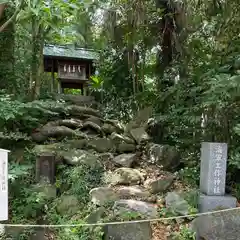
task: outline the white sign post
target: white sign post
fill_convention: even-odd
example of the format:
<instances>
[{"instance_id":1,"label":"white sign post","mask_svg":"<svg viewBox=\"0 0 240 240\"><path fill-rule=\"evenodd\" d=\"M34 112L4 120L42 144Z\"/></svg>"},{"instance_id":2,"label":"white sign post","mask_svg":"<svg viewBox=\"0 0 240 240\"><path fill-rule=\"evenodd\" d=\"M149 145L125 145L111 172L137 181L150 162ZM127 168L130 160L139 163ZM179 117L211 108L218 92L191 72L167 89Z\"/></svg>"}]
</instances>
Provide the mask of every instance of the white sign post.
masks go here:
<instances>
[{"instance_id":1,"label":"white sign post","mask_svg":"<svg viewBox=\"0 0 240 240\"><path fill-rule=\"evenodd\" d=\"M10 152L9 150L1 149L0 150L0 221L3 221L8 220L8 152Z\"/></svg>"}]
</instances>

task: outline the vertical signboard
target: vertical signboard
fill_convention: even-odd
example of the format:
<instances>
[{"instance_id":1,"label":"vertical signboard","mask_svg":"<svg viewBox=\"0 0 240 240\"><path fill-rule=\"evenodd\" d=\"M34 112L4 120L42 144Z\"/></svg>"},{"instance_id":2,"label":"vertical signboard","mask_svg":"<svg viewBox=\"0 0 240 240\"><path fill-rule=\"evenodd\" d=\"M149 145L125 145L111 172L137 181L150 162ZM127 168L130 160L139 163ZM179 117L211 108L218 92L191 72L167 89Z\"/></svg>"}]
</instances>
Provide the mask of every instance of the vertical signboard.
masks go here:
<instances>
[{"instance_id":1,"label":"vertical signboard","mask_svg":"<svg viewBox=\"0 0 240 240\"><path fill-rule=\"evenodd\" d=\"M225 195L226 172L227 158L227 145L228 144L224 143L204 142L202 143L201 154L201 159L200 182L200 190L201 192L210 196L221 196Z\"/></svg>"},{"instance_id":2,"label":"vertical signboard","mask_svg":"<svg viewBox=\"0 0 240 240\"><path fill-rule=\"evenodd\" d=\"M9 151L4 149L0 149L0 221L3 221L8 220L8 153Z\"/></svg>"}]
</instances>

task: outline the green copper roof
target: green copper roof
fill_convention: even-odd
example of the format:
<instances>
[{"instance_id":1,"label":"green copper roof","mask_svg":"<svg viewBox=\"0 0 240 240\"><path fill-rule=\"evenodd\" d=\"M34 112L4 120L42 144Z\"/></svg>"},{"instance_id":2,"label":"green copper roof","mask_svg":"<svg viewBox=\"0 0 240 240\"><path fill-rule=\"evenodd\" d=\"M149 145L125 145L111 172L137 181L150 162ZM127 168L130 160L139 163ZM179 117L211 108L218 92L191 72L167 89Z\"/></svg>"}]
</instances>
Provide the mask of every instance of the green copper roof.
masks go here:
<instances>
[{"instance_id":1,"label":"green copper roof","mask_svg":"<svg viewBox=\"0 0 240 240\"><path fill-rule=\"evenodd\" d=\"M46 56L57 57L61 57L77 59L81 59L96 60L98 57L98 53L90 49L78 48L73 47L75 46L70 46L52 45L46 45L44 46L43 55Z\"/></svg>"}]
</instances>

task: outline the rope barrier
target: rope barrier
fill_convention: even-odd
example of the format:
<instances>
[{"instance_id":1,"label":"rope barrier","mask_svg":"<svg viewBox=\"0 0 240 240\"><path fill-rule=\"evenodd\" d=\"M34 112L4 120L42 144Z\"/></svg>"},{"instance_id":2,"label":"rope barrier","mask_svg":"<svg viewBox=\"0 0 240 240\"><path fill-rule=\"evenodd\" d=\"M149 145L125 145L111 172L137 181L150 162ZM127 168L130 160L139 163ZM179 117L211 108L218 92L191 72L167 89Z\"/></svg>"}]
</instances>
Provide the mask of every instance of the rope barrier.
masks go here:
<instances>
[{"instance_id":1,"label":"rope barrier","mask_svg":"<svg viewBox=\"0 0 240 240\"><path fill-rule=\"evenodd\" d=\"M15 227L34 228L61 228L82 227L87 226L85 227L98 226L114 225L125 224L132 224L137 223L152 222L156 222L163 221L180 219L185 218L198 217L206 215L208 215L216 213L229 212L229 211L240 210L240 206L235 208L226 209L214 211L209 212L192 214L179 216L170 217L166 217L154 219L146 219L129 221L109 222L102 223L98 223L88 224L89 223L72 224L48 225L35 225L25 224L27 225L21 224L0 224L1 227Z\"/></svg>"}]
</instances>

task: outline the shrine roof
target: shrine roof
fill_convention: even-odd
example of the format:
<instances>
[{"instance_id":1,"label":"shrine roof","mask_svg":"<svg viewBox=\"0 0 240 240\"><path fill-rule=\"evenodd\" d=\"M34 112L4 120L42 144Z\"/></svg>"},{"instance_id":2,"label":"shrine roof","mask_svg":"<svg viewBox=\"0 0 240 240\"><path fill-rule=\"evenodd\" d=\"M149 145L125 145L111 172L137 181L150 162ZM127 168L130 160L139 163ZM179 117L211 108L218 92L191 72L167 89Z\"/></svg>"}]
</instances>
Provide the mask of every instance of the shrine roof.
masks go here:
<instances>
[{"instance_id":1,"label":"shrine roof","mask_svg":"<svg viewBox=\"0 0 240 240\"><path fill-rule=\"evenodd\" d=\"M45 57L64 58L73 59L77 59L96 60L98 57L98 53L92 49L80 48L75 47L72 45L66 46L68 45L45 45L43 51L44 58Z\"/></svg>"}]
</instances>

